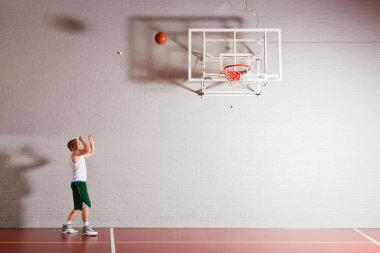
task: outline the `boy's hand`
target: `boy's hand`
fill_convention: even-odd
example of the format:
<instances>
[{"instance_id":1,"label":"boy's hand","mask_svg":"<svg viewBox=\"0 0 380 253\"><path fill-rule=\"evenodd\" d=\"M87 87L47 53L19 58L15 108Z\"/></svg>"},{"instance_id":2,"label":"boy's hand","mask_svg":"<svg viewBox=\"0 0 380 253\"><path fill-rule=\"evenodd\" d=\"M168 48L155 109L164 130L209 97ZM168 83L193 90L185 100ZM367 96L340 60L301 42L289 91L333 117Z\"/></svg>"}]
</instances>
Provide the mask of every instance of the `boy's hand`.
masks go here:
<instances>
[{"instance_id":1,"label":"boy's hand","mask_svg":"<svg viewBox=\"0 0 380 253\"><path fill-rule=\"evenodd\" d=\"M95 142L94 141L94 137L91 135L89 135L88 138L91 143Z\"/></svg>"},{"instance_id":2,"label":"boy's hand","mask_svg":"<svg viewBox=\"0 0 380 253\"><path fill-rule=\"evenodd\" d=\"M81 136L79 136L79 139L82 143L84 140L85 139Z\"/></svg>"}]
</instances>

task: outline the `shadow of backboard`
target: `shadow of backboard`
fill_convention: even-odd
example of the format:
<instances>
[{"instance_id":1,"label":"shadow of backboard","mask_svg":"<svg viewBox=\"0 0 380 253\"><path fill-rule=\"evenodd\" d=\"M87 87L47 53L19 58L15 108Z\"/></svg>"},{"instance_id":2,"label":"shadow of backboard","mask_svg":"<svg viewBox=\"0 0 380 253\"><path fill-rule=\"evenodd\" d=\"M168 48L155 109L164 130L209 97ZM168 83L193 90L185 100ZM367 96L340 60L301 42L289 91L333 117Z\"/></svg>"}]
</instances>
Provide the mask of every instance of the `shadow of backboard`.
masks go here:
<instances>
[{"instance_id":1,"label":"shadow of backboard","mask_svg":"<svg viewBox=\"0 0 380 253\"><path fill-rule=\"evenodd\" d=\"M170 85L180 85L187 79L188 71L188 28L232 28L241 27L243 23L243 18L236 16L231 17L221 16L191 16L187 17L159 16L152 17L138 16L128 18L128 71L128 79L141 83L166 83ZM169 39L167 43L163 45L157 45L154 40L155 33L162 31L168 34Z\"/></svg>"}]
</instances>

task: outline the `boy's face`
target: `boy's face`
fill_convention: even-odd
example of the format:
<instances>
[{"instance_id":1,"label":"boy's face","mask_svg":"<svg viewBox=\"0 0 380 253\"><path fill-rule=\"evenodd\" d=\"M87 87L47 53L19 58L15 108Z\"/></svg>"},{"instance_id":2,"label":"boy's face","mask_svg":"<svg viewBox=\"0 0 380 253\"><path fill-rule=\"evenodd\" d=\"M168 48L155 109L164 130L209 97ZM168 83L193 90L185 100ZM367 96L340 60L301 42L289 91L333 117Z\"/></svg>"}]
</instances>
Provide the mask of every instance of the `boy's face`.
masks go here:
<instances>
[{"instance_id":1,"label":"boy's face","mask_svg":"<svg viewBox=\"0 0 380 253\"><path fill-rule=\"evenodd\" d=\"M80 149L80 143L77 139L72 145L71 147L72 151L76 151L76 150Z\"/></svg>"}]
</instances>

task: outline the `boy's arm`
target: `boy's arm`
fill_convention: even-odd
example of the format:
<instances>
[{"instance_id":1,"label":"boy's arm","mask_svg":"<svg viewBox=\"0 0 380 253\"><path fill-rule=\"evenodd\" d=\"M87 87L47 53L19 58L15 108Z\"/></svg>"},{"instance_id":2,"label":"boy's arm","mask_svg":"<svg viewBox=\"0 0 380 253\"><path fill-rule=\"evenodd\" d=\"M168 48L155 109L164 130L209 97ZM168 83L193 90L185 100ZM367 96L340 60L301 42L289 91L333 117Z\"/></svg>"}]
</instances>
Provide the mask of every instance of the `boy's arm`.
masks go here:
<instances>
[{"instance_id":1,"label":"boy's arm","mask_svg":"<svg viewBox=\"0 0 380 253\"><path fill-rule=\"evenodd\" d=\"M95 149L94 138L92 135L89 135L88 137L90 144L90 149L89 153L84 156L87 157L91 156L95 153Z\"/></svg>"},{"instance_id":2,"label":"boy's arm","mask_svg":"<svg viewBox=\"0 0 380 253\"><path fill-rule=\"evenodd\" d=\"M80 149L73 152L72 155L74 157L82 156L86 155L90 153L90 147L81 135L79 138L79 139L82 143L84 147L83 149Z\"/></svg>"}]
</instances>

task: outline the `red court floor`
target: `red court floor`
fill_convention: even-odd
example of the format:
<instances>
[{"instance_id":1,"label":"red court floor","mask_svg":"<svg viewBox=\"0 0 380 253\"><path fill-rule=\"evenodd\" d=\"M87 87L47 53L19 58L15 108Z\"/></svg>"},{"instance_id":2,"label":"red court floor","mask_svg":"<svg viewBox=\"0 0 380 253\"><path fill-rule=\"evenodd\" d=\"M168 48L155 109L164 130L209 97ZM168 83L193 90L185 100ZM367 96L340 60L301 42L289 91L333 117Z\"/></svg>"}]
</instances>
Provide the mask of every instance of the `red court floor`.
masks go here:
<instances>
[{"instance_id":1,"label":"red court floor","mask_svg":"<svg viewBox=\"0 0 380 253\"><path fill-rule=\"evenodd\" d=\"M0 253L7 253L36 252L41 253L81 252L116 253L124 252L129 253L243 253L327 253L380 253L380 229L262 229L201 229L189 228L185 229L139 228L95 228L100 234L96 237L83 237L79 234L72 235L60 234L60 228L53 229L49 228L38 229L0 229Z\"/></svg>"}]
</instances>

